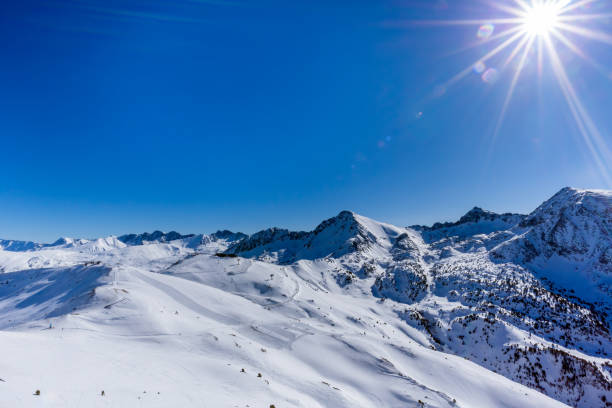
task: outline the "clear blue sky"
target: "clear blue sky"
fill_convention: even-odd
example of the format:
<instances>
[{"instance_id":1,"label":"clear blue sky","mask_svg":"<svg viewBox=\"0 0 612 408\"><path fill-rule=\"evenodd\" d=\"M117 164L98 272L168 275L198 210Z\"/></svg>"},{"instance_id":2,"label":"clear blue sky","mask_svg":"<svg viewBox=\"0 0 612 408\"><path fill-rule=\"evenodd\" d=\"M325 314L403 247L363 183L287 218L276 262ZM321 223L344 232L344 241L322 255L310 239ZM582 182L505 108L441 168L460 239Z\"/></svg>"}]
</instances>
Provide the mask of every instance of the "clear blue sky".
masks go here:
<instances>
[{"instance_id":1,"label":"clear blue sky","mask_svg":"<svg viewBox=\"0 0 612 408\"><path fill-rule=\"evenodd\" d=\"M491 49L484 45L459 52L477 39L477 27L412 24L424 20L479 18L500 14L479 1L339 0L312 1L248 0L84 0L44 1L23 0L3 3L0 13L0 141L0 238L52 241L59 236L91 237L159 229L209 233L221 227L248 232L271 226L308 229L345 208L398 226L456 219L476 204L495 211L530 211L562 187L609 188L582 137L548 63L544 63L541 82L537 80L536 58L531 54L499 132L493 136L514 69L501 70L497 83L485 83L475 71L446 89L440 86ZM609 146L612 129L612 77L560 47L559 52L582 103ZM604 67L612 67L612 46L578 37L575 41ZM599 25L609 32L610 20ZM605 0L592 3L601 10Z\"/></svg>"}]
</instances>

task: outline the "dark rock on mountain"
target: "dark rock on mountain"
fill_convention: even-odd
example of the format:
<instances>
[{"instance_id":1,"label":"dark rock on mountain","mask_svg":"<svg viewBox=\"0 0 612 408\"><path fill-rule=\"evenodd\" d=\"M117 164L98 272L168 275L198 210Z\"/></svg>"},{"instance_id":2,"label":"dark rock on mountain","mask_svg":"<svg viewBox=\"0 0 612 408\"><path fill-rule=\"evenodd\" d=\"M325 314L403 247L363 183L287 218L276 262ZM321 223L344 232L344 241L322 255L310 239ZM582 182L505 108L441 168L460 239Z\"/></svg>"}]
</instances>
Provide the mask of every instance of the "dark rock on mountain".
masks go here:
<instances>
[{"instance_id":1,"label":"dark rock on mountain","mask_svg":"<svg viewBox=\"0 0 612 408\"><path fill-rule=\"evenodd\" d=\"M160 231L154 231L153 233L131 234L124 235L117 237L120 241L128 245L141 245L154 242L159 243L163 243L172 241L180 239L191 238L195 236L194 234L182 235L175 231L171 231L167 233Z\"/></svg>"},{"instance_id":2,"label":"dark rock on mountain","mask_svg":"<svg viewBox=\"0 0 612 408\"><path fill-rule=\"evenodd\" d=\"M220 230L210 235L212 238L216 240L224 240L230 243L237 242L242 240L248 237L246 234L239 232L234 233L234 232L227 230Z\"/></svg>"}]
</instances>

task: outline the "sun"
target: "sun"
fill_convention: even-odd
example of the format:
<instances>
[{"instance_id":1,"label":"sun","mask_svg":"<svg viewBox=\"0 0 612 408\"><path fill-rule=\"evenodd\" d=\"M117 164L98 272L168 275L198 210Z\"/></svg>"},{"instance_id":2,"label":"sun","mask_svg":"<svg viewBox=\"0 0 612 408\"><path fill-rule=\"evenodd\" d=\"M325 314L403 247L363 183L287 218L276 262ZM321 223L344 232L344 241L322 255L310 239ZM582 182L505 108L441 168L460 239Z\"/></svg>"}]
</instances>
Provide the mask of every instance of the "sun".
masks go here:
<instances>
[{"instance_id":1,"label":"sun","mask_svg":"<svg viewBox=\"0 0 612 408\"><path fill-rule=\"evenodd\" d=\"M559 26L562 10L557 3L545 3L543 4L536 4L530 7L525 13L523 20L523 30L530 35L535 36L545 36L551 33L551 31Z\"/></svg>"}]
</instances>

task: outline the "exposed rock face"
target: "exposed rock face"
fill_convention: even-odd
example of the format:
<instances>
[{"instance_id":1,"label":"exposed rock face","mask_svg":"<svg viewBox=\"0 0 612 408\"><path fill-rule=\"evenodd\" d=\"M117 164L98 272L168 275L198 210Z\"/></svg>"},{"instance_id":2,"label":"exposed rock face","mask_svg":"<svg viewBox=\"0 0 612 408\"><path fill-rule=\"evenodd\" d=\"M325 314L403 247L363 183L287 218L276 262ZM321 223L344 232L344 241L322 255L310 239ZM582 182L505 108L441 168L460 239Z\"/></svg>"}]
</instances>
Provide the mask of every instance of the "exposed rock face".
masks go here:
<instances>
[{"instance_id":1,"label":"exposed rock face","mask_svg":"<svg viewBox=\"0 0 612 408\"><path fill-rule=\"evenodd\" d=\"M423 268L419 263L411 262L402 262L402 263L391 267L382 274L377 277L372 289L373 295L378 297L391 299L403 303L413 303L424 298L427 292L427 277Z\"/></svg>"},{"instance_id":2,"label":"exposed rock face","mask_svg":"<svg viewBox=\"0 0 612 408\"><path fill-rule=\"evenodd\" d=\"M262 252L269 251L274 251L282 253L303 245L303 241L308 234L305 232L297 232L276 228L270 228L258 232L238 242L230 247L228 252L236 254L252 253L255 249ZM287 261L291 258L291 254L287 254Z\"/></svg>"},{"instance_id":3,"label":"exposed rock face","mask_svg":"<svg viewBox=\"0 0 612 408\"><path fill-rule=\"evenodd\" d=\"M181 239L190 238L194 236L194 234L182 235L175 231L171 231L167 233L160 231L154 231L153 233L131 234L123 235L118 237L118 239L126 244L131 245L141 245L152 242L161 243L168 242Z\"/></svg>"}]
</instances>

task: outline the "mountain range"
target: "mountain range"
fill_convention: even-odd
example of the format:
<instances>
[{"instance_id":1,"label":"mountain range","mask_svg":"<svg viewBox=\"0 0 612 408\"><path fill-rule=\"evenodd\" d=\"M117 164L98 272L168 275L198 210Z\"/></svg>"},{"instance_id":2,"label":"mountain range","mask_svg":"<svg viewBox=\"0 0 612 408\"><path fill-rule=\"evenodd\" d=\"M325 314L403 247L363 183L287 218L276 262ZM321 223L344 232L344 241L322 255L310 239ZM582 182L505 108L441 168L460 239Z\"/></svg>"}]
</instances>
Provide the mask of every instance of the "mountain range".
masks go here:
<instances>
[{"instance_id":1,"label":"mountain range","mask_svg":"<svg viewBox=\"0 0 612 408\"><path fill-rule=\"evenodd\" d=\"M611 407L612 403L612 191L564 188L529 214L498 214L475 207L455 222L437 223L431 226L393 226L345 210L308 232L271 228L249 235L222 230L212 234L146 233L94 239L62 238L51 244L0 239L0 345L8 357L0 365L0 406L95 406L340 407Z\"/></svg>"}]
</instances>

